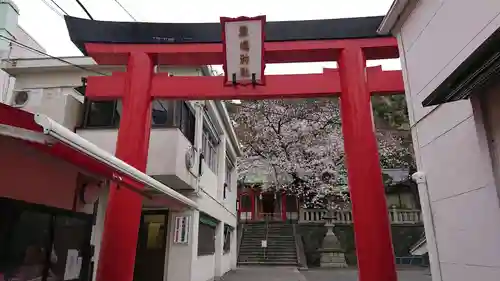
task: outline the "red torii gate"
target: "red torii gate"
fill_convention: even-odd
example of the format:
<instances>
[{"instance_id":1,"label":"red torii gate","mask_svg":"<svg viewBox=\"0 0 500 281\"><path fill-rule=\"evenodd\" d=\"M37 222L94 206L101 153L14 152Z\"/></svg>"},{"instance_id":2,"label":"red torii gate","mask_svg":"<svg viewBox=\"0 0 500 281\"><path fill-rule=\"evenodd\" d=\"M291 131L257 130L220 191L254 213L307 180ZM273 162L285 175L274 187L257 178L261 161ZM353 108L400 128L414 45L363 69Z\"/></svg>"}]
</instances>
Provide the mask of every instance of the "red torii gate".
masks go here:
<instances>
[{"instance_id":1,"label":"red torii gate","mask_svg":"<svg viewBox=\"0 0 500 281\"><path fill-rule=\"evenodd\" d=\"M97 43L84 43L86 53L94 58L98 64L127 66L127 71L114 73L110 76L100 76L88 77L86 95L89 100L123 99L123 108L115 155L140 170L145 171L148 154L151 118L151 99L164 98L192 100L209 99L254 99L307 98L339 94L348 174L348 180L353 208L354 226L360 281L397 281L390 229L376 138L373 128L370 94L392 94L404 92L401 71L383 71L380 67L366 68L366 60L399 58L396 38L389 37L359 39L265 42L265 62L272 63L338 61L338 70L326 69L323 74L287 75L266 76L266 86L246 87L223 87L223 77L172 77L164 73L153 73L154 66L158 64L169 65L215 65L223 63L223 48L221 43L129 44ZM115 184L111 188L106 215L97 275L97 281L132 281L142 202L141 197L125 189L118 189Z\"/></svg>"}]
</instances>

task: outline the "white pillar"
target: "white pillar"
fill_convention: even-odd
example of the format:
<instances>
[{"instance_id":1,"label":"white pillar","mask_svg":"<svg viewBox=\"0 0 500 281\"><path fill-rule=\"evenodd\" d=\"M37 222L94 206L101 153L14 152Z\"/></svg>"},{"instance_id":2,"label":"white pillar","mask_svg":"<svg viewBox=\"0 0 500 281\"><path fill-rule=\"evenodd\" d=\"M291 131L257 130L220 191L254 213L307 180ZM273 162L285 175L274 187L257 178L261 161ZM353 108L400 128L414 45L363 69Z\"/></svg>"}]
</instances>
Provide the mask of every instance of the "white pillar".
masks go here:
<instances>
[{"instance_id":1,"label":"white pillar","mask_svg":"<svg viewBox=\"0 0 500 281\"><path fill-rule=\"evenodd\" d=\"M441 272L441 268L435 233L435 229L433 216L430 198L425 173L421 172L417 172L412 175L413 180L418 184L418 187L421 204L422 216L424 225L427 248L428 253L429 257L431 274L433 280L442 280Z\"/></svg>"},{"instance_id":2,"label":"white pillar","mask_svg":"<svg viewBox=\"0 0 500 281\"><path fill-rule=\"evenodd\" d=\"M107 188L103 188L102 193L99 195L97 211L95 215L95 223L93 227L91 239L91 243L94 247L94 255L92 258L93 265L92 280L95 281L97 268L99 257L103 229L104 227L106 208L107 208L109 192L109 187L105 187Z\"/></svg>"},{"instance_id":3,"label":"white pillar","mask_svg":"<svg viewBox=\"0 0 500 281\"><path fill-rule=\"evenodd\" d=\"M230 265L232 270L234 270L237 268L238 250L238 227L236 226L233 231L232 233L231 240L231 250L229 254L230 254Z\"/></svg>"},{"instance_id":4,"label":"white pillar","mask_svg":"<svg viewBox=\"0 0 500 281\"><path fill-rule=\"evenodd\" d=\"M224 223L220 222L218 225L216 229L215 244L215 262L214 275L217 279L217 277L221 277L223 275L222 270L222 260L223 256L224 232Z\"/></svg>"},{"instance_id":5,"label":"white pillar","mask_svg":"<svg viewBox=\"0 0 500 281\"><path fill-rule=\"evenodd\" d=\"M167 267L167 272L164 276L164 280L181 281L189 281L193 279L193 272L196 268L198 241L199 225L199 211L193 210L188 210L180 212L170 212L170 216L169 221L170 221L168 239L169 243ZM187 244L174 244L175 218L178 216L190 216L189 235Z\"/></svg>"}]
</instances>

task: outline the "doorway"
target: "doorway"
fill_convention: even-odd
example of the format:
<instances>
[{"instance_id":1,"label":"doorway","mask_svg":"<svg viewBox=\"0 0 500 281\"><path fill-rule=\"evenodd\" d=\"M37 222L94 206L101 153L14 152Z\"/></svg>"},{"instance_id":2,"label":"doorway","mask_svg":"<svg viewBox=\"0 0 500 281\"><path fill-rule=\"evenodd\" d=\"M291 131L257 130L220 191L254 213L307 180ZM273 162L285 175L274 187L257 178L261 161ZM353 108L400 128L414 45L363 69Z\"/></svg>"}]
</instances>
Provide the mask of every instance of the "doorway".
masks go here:
<instances>
[{"instance_id":1,"label":"doorway","mask_svg":"<svg viewBox=\"0 0 500 281\"><path fill-rule=\"evenodd\" d=\"M139 232L135 266L134 275L134 281L163 281L165 270L165 258L167 254L167 242L166 237L167 233L168 211L160 210L162 211L144 211L141 216L141 222Z\"/></svg>"},{"instance_id":2,"label":"doorway","mask_svg":"<svg viewBox=\"0 0 500 281\"><path fill-rule=\"evenodd\" d=\"M263 193L262 196L262 211L263 215L267 218L272 218L275 211L275 201L274 194L270 193Z\"/></svg>"}]
</instances>

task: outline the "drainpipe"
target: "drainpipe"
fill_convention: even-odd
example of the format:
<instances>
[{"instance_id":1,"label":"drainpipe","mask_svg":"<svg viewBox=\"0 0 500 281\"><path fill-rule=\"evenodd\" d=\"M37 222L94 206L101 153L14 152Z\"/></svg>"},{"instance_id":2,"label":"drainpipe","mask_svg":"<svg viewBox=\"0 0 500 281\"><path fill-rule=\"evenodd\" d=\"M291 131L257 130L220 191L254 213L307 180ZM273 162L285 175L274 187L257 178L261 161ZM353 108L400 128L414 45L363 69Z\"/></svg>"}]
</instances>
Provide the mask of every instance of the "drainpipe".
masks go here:
<instances>
[{"instance_id":1,"label":"drainpipe","mask_svg":"<svg viewBox=\"0 0 500 281\"><path fill-rule=\"evenodd\" d=\"M439 254L439 250L437 246L435 231L435 226L433 216L432 207L429 190L427 183L426 176L424 172L418 171L412 175L412 179L418 184L419 193L420 195L421 207L425 231L427 249L429 256L430 264L430 268L433 281L441 281L442 277L440 261Z\"/></svg>"}]
</instances>

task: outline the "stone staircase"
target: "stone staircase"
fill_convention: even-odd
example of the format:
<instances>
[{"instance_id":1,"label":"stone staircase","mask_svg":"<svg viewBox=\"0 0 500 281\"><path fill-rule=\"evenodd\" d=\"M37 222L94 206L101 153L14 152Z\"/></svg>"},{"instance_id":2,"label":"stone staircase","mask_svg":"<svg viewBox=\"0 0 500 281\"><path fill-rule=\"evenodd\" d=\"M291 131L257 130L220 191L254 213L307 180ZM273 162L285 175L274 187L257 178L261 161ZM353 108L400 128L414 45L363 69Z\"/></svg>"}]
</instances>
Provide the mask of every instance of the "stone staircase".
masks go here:
<instances>
[{"instance_id":1,"label":"stone staircase","mask_svg":"<svg viewBox=\"0 0 500 281\"><path fill-rule=\"evenodd\" d=\"M243 225L243 233L238 256L238 265L297 265L297 255L293 227L291 224L273 222L267 223L261 222L263 223L249 223ZM267 236L267 248L261 247L261 241L266 239Z\"/></svg>"}]
</instances>

